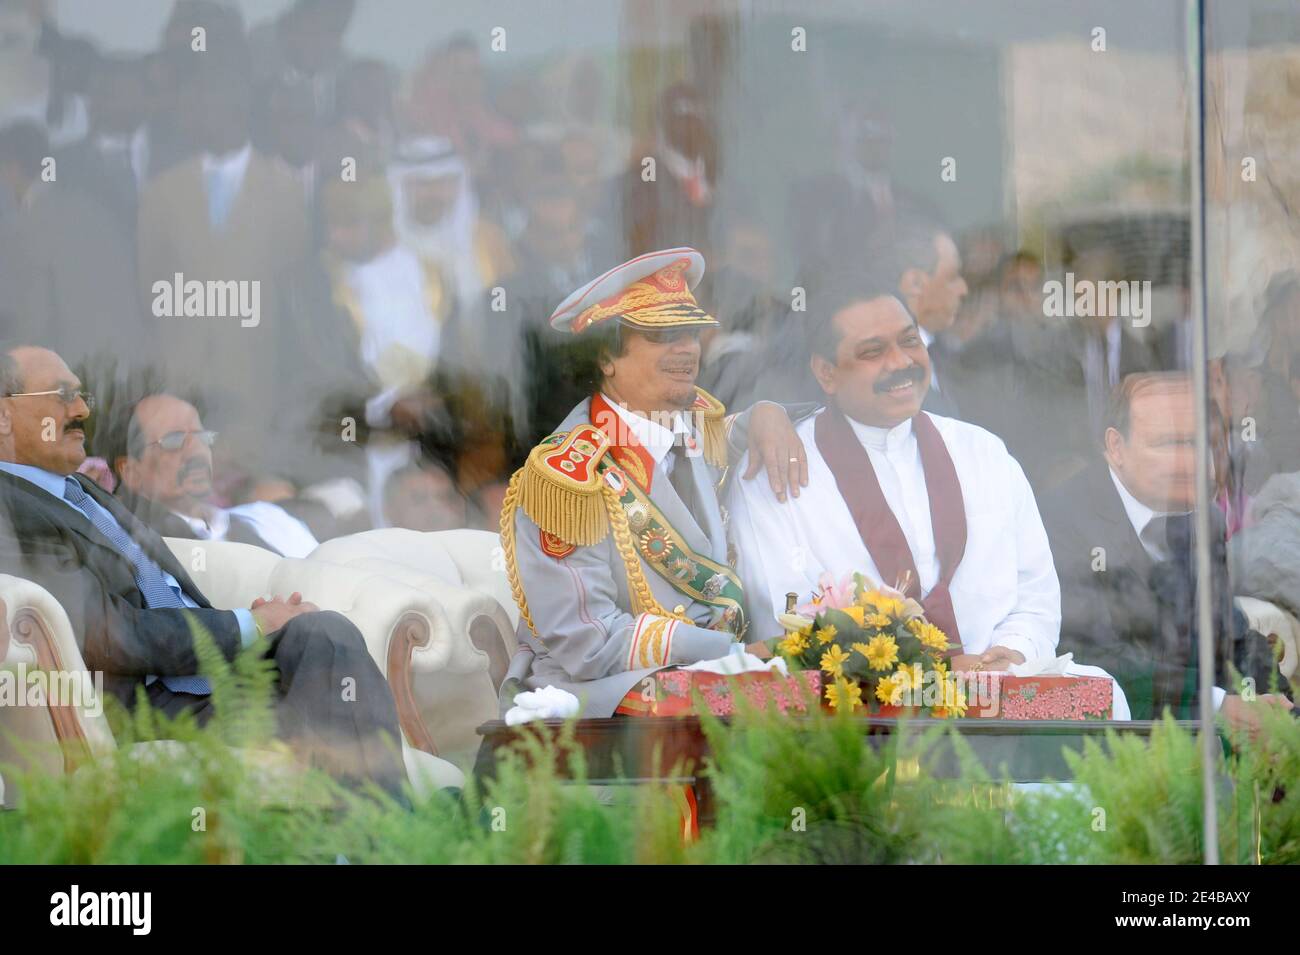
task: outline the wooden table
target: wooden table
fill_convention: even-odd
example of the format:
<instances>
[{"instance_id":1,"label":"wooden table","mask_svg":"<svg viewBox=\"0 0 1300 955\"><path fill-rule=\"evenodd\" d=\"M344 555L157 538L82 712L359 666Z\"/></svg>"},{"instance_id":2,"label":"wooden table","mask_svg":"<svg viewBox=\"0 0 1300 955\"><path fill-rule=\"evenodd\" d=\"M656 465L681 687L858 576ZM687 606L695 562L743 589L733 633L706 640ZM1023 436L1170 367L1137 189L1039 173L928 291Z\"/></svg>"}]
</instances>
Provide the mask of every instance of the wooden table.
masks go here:
<instances>
[{"instance_id":1,"label":"wooden table","mask_svg":"<svg viewBox=\"0 0 1300 955\"><path fill-rule=\"evenodd\" d=\"M709 780L702 773L710 747L697 717L617 717L579 720L574 724L574 740L584 753L590 785L623 785L655 781L693 785L696 790L702 824L712 821L715 812ZM1070 774L1063 750L1081 751L1087 738L1100 738L1109 730L1130 735L1149 736L1155 721L1023 721L992 719L937 720L921 718L860 717L858 721L869 740L881 742L898 733L917 735L938 725L955 727L993 778L1007 778L1014 782L1043 782L1069 780ZM517 741L525 727L510 727L499 719L482 724L477 731L483 737L474 772L481 779L495 776L498 750ZM938 776L958 776L958 763L952 745L945 740L936 748L934 770ZM540 729L549 738L556 739L565 721L549 720L528 724L529 731ZM1195 733L1198 724L1187 720L1178 725Z\"/></svg>"}]
</instances>

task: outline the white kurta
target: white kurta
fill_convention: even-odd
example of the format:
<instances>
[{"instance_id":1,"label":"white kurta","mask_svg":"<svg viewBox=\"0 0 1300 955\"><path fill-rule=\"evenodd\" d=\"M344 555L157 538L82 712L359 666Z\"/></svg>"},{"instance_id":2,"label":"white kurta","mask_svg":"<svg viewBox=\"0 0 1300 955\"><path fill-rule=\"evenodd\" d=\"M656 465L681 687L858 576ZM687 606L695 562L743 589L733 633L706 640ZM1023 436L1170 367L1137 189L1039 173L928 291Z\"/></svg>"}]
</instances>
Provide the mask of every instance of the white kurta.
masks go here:
<instances>
[{"instance_id":1,"label":"white kurta","mask_svg":"<svg viewBox=\"0 0 1300 955\"><path fill-rule=\"evenodd\" d=\"M950 584L951 599L965 653L979 653L997 644L1019 651L1028 659L1055 655L1061 618L1059 586L1047 538L1030 485L1000 439L982 428L954 419L931 415L952 459L964 499L967 528L966 552ZM766 480L733 478L726 497L729 528L757 639L778 635L783 631L775 616L784 610L786 592L795 591L801 604L810 600L821 574L828 573L837 581L855 570L891 587L896 581L883 581L858 532L829 467L816 446L813 417L796 428L808 456L809 486L783 504L777 501ZM870 457L884 496L907 539L923 592L928 594L939 575L925 476L911 420L888 431L848 421Z\"/></svg>"}]
</instances>

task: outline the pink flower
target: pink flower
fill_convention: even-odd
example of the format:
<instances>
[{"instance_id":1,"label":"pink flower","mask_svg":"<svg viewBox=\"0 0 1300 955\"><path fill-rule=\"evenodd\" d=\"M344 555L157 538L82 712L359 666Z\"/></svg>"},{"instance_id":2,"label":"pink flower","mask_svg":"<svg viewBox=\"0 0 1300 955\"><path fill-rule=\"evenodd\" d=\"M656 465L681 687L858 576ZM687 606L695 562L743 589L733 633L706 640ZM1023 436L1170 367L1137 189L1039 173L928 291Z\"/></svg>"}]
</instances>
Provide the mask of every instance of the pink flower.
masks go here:
<instances>
[{"instance_id":1,"label":"pink flower","mask_svg":"<svg viewBox=\"0 0 1300 955\"><path fill-rule=\"evenodd\" d=\"M797 608L797 612L806 616L813 616L827 609L843 609L854 605L856 598L856 581L851 573L837 584L828 572L823 572L819 578L817 588L814 592L812 601Z\"/></svg>"}]
</instances>

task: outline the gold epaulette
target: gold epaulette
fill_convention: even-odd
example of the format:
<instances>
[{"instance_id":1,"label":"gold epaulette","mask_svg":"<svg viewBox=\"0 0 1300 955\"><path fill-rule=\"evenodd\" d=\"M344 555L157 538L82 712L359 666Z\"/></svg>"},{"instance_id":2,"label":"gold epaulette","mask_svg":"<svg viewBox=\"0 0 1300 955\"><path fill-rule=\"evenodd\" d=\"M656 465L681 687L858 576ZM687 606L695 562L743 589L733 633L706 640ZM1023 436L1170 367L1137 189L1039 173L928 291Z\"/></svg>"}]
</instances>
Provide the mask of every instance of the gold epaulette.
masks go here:
<instances>
[{"instance_id":1,"label":"gold epaulette","mask_svg":"<svg viewBox=\"0 0 1300 955\"><path fill-rule=\"evenodd\" d=\"M609 520L600 487L602 478L597 466L611 444L603 431L590 424L581 424L566 434L562 432L549 437L531 451L525 465L517 474L518 504L529 518L545 533L570 545L589 546L602 541L609 534Z\"/></svg>"},{"instance_id":2,"label":"gold epaulette","mask_svg":"<svg viewBox=\"0 0 1300 955\"><path fill-rule=\"evenodd\" d=\"M726 467L728 462L728 449L725 431L726 408L720 401L702 389L696 387L697 396L691 410L698 414L700 420L705 461L716 467Z\"/></svg>"}]
</instances>

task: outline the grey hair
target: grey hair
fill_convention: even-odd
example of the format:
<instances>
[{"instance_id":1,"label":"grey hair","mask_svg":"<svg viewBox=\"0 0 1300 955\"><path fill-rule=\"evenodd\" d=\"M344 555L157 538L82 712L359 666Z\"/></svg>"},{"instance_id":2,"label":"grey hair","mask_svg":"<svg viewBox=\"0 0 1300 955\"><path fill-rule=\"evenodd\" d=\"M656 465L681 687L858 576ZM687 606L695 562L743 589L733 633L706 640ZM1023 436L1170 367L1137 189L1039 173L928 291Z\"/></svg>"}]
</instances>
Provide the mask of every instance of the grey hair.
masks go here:
<instances>
[{"instance_id":1,"label":"grey hair","mask_svg":"<svg viewBox=\"0 0 1300 955\"><path fill-rule=\"evenodd\" d=\"M20 368L13 353L21 346L11 342L0 342L0 397L5 397L23 391L23 381Z\"/></svg>"}]
</instances>

